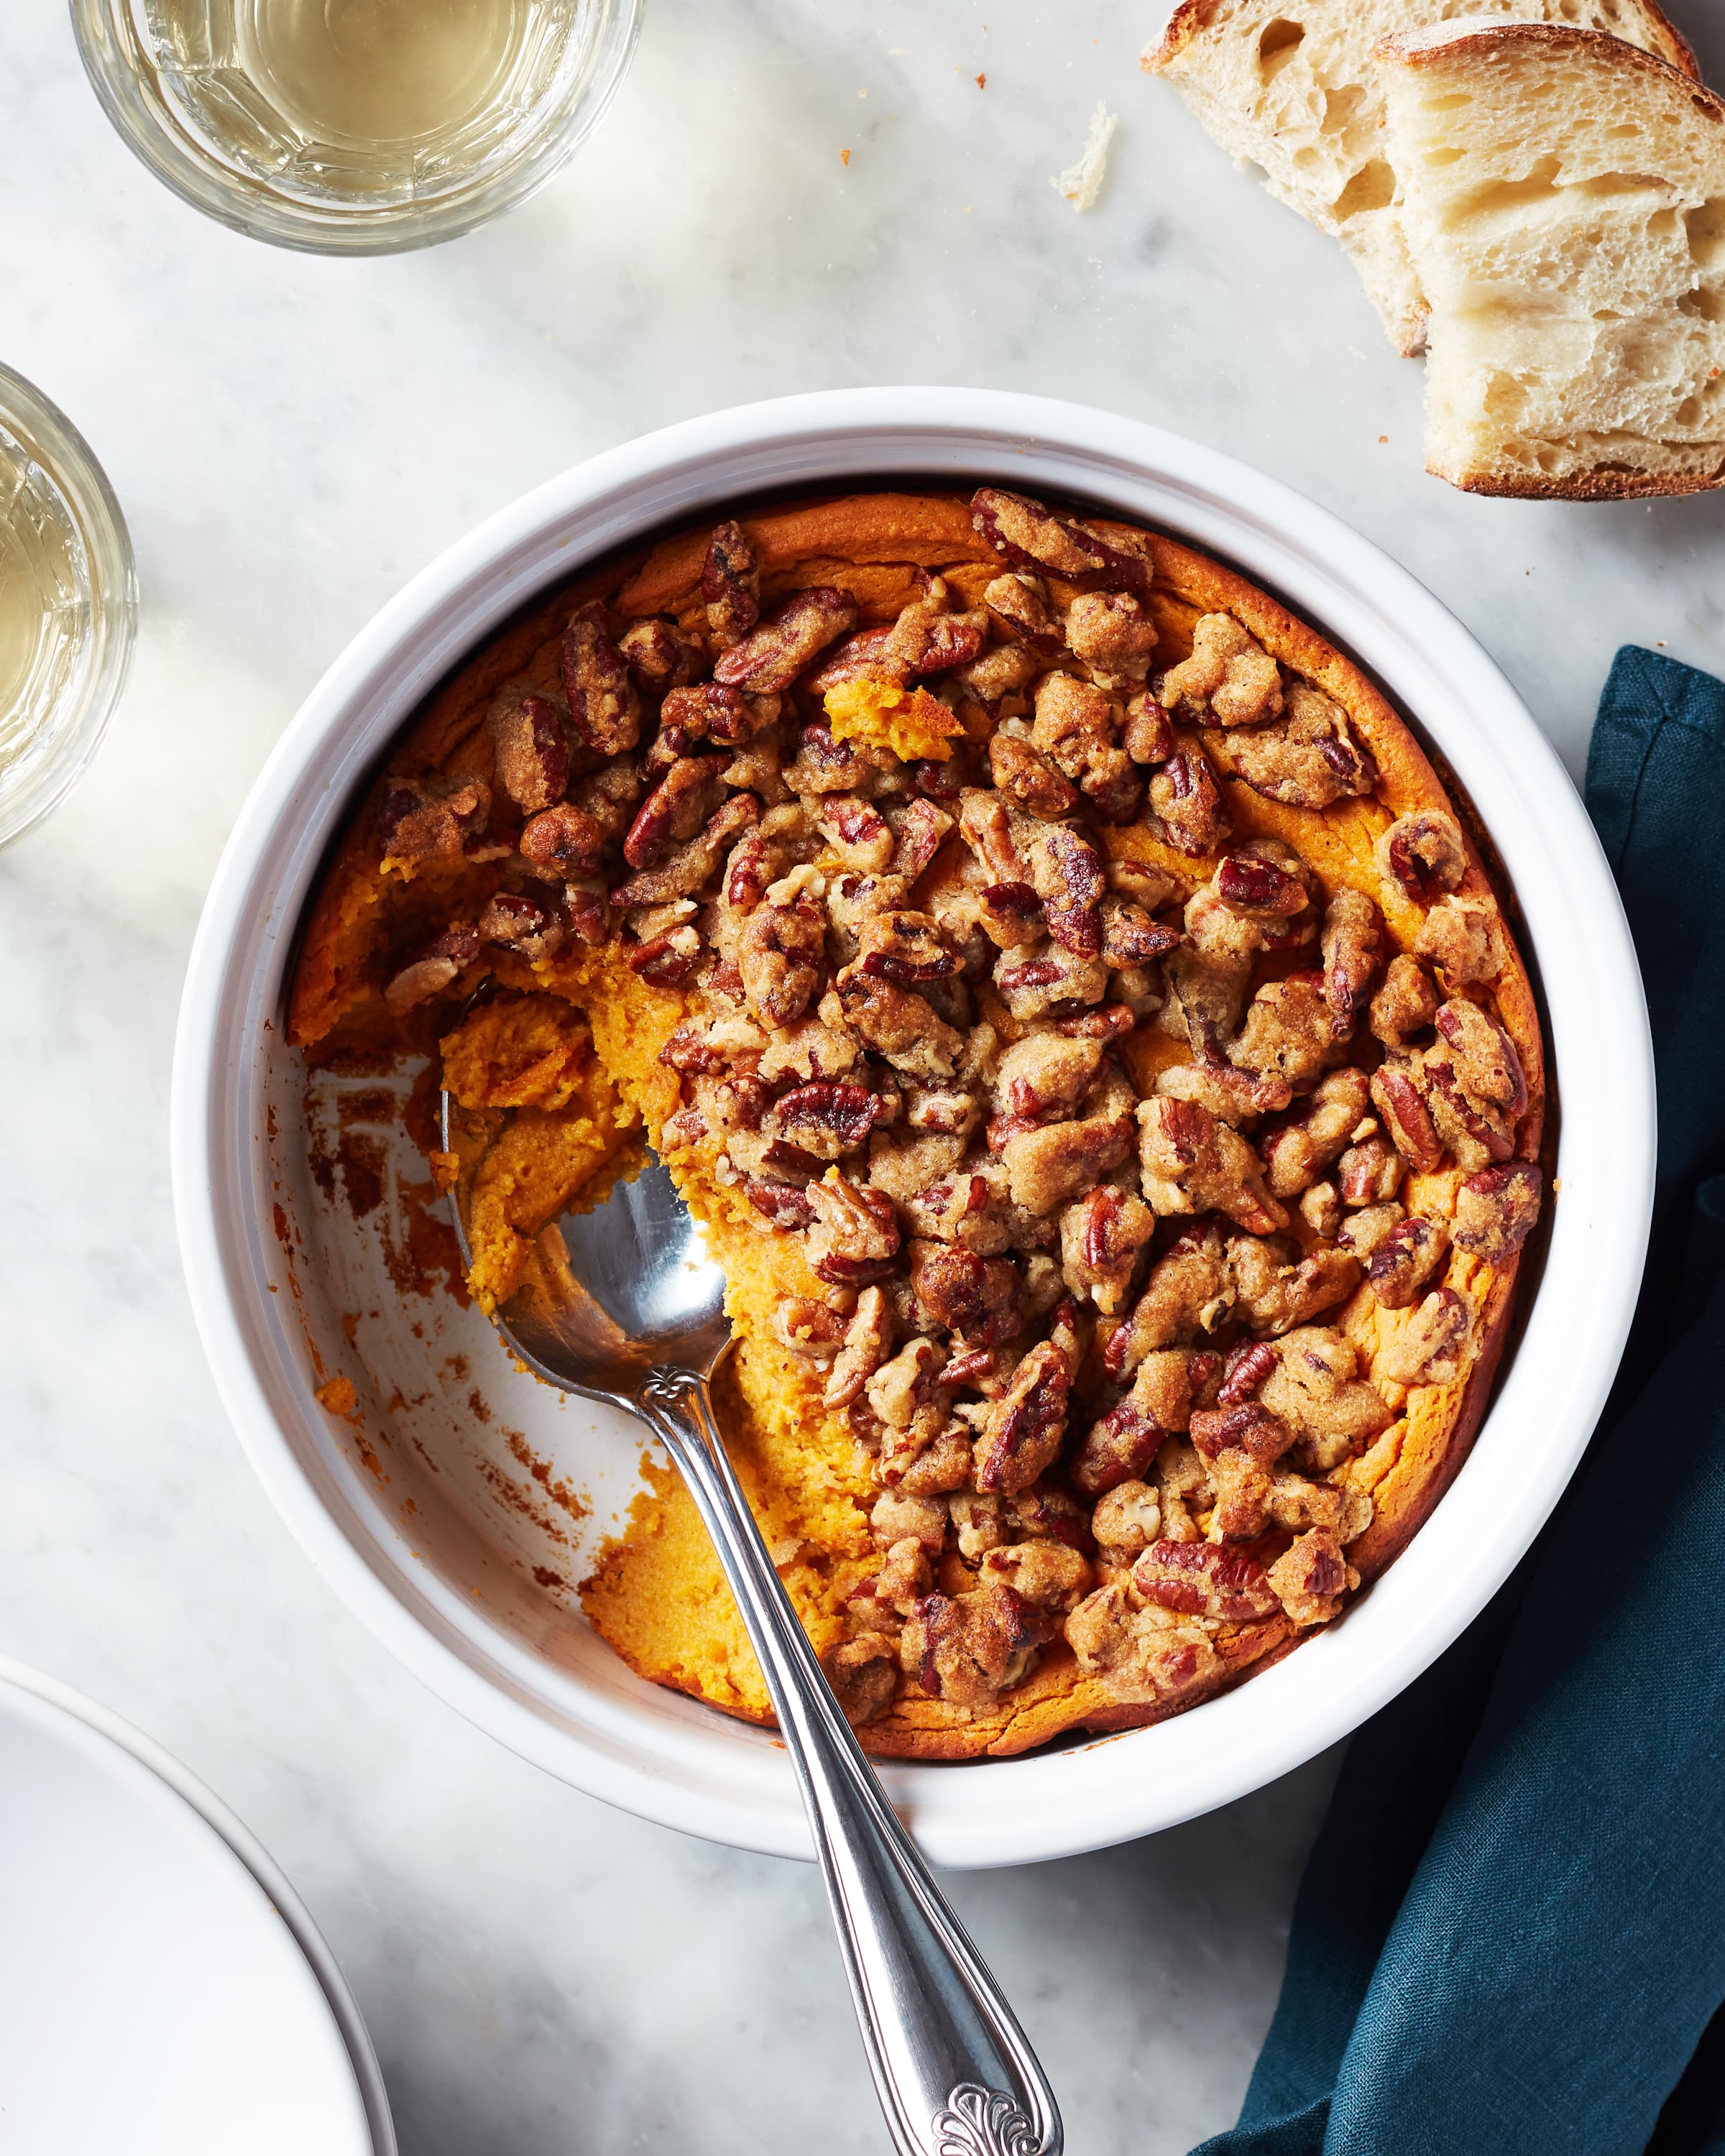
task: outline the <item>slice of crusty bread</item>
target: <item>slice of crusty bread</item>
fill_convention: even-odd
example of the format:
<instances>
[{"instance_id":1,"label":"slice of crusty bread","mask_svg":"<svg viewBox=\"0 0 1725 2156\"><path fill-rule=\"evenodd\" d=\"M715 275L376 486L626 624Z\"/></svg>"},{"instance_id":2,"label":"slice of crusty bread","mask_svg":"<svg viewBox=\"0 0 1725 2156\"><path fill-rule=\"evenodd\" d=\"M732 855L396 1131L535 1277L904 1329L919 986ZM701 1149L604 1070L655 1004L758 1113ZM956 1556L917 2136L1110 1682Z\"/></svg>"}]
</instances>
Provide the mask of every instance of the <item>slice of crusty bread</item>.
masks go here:
<instances>
[{"instance_id":1,"label":"slice of crusty bread","mask_svg":"<svg viewBox=\"0 0 1725 2156\"><path fill-rule=\"evenodd\" d=\"M1143 53L1145 68L1165 74L1223 149L1260 167L1271 192L1341 241L1351 254L1398 350L1411 357L1424 349L1425 300L1401 233L1396 167L1384 141L1383 102L1374 51L1380 40L1463 17L1556 22L1610 33L1695 74L1694 57L1652 0L1179 0L1162 39Z\"/></svg>"},{"instance_id":2,"label":"slice of crusty bread","mask_svg":"<svg viewBox=\"0 0 1725 2156\"><path fill-rule=\"evenodd\" d=\"M1427 387L1427 466L1458 486L1486 493L1594 499L1692 491L1725 482L1725 103L1671 67L1607 35L1558 26L1473 21L1390 41L1384 47L1388 144L1404 180L1403 227L1431 307Z\"/></svg>"}]
</instances>

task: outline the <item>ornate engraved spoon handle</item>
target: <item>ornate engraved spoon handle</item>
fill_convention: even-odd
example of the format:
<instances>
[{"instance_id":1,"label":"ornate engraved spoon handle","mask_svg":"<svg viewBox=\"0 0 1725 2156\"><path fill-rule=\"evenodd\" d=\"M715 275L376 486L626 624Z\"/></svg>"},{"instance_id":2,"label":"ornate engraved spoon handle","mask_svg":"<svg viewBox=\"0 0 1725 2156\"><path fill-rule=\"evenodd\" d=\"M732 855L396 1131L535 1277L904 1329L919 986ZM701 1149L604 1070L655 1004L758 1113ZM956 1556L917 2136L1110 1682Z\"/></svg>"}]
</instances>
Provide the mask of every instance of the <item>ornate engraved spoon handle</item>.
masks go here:
<instances>
[{"instance_id":1,"label":"ornate engraved spoon handle","mask_svg":"<svg viewBox=\"0 0 1725 2156\"><path fill-rule=\"evenodd\" d=\"M905 1832L838 1707L771 1561L714 1423L707 1382L689 1370L660 1368L643 1385L638 1410L661 1436L679 1467L712 1538L759 1659L803 1794L876 2088L901 2156L1059 2156L1063 2133L1051 2091L1016 2019Z\"/></svg>"}]
</instances>

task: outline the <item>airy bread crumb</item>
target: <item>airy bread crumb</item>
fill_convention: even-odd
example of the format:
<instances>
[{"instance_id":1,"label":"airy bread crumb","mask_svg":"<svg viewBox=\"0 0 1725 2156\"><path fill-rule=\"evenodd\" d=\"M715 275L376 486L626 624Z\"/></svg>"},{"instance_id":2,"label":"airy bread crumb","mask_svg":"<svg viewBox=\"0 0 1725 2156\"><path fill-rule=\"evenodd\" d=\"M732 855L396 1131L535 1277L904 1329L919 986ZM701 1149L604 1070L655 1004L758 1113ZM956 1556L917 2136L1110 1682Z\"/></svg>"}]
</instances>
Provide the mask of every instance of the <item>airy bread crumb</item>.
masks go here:
<instances>
[{"instance_id":1,"label":"airy bread crumb","mask_svg":"<svg viewBox=\"0 0 1725 2156\"><path fill-rule=\"evenodd\" d=\"M1094 207L1106 177L1108 150L1117 124L1117 116L1109 112L1105 103L1100 100L1091 119L1087 137L1078 158L1050 182L1080 213Z\"/></svg>"}]
</instances>

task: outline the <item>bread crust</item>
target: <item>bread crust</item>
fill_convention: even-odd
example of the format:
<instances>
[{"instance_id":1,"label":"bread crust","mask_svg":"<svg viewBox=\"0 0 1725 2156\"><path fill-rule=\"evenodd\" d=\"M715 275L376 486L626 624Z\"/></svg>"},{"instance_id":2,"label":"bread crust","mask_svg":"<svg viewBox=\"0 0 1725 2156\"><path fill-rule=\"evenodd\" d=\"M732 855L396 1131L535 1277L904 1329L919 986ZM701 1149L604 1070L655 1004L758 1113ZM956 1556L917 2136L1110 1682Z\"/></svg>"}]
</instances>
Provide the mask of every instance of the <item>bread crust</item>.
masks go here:
<instances>
[{"instance_id":1,"label":"bread crust","mask_svg":"<svg viewBox=\"0 0 1725 2156\"><path fill-rule=\"evenodd\" d=\"M1169 654L1178 655L1191 620L1205 613L1230 613L1277 659L1339 702L1379 767L1377 795L1322 813L1276 808L1224 774L1222 782L1243 833L1304 833L1313 847L1320 824L1343 835L1343 855L1368 875L1372 830L1403 813L1452 806L1443 783L1409 726L1362 670L1271 596L1224 564L1157 531L1092 517L1105 537L1148 556L1154 572L1150 601ZM468 772L488 770L485 716L501 689L552 685L560 632L572 605L598 595L623 617L684 612L696 600L708 524L599 564L535 602L501 629L439 690L393 747L396 768ZM768 597L803 585L840 580L855 589L865 619L893 619L920 568L979 578L998 567L960 496L882 492L768 506L740 518L759 556ZM990 1709L968 1714L910 1686L884 1717L859 1732L875 1755L932 1761L1012 1756L1080 1729L1101 1734L1147 1725L1187 1709L1281 1657L1304 1637L1282 1616L1216 1636L1220 1674L1206 1687L1167 1703L1122 1702L1098 1678L1085 1676L1064 1640L1051 1645L1030 1678ZM388 968L386 922L410 901L412 887L386 889L378 866L379 777L334 852L311 911L290 999L289 1038L305 1047L347 1038L425 1050L435 1032L386 1017L380 993ZM1463 1383L1421 1389L1426 1407L1398 1422L1368 1455L1376 1517L1348 1554L1365 1580L1384 1569L1419 1528L1464 1459L1482 1418L1512 1310L1519 1260L1488 1273L1476 1309L1476 1356ZM1517 1157L1538 1159L1545 1119L1545 1057L1532 986L1513 940L1495 993L1499 1014L1522 1060L1529 1105L1517 1132ZM619 967L612 971L633 988L627 1029L663 1039L682 1015L680 993L648 989ZM698 1685L635 1654L629 1640L600 1627L642 1675L703 1697ZM1332 1322L1368 1340L1376 1306L1364 1286ZM1470 839L1462 896L1491 893L1487 869ZM661 1072L659 1097L641 1102L652 1128L676 1105L675 1081ZM1206 730L1205 742L1226 774L1226 736ZM725 1711L765 1722L766 1713L727 1701ZM1312 863L1331 889L1335 860Z\"/></svg>"},{"instance_id":2,"label":"bread crust","mask_svg":"<svg viewBox=\"0 0 1725 2156\"><path fill-rule=\"evenodd\" d=\"M1140 64L1146 71L1162 71L1182 56L1209 26L1221 4L1221 0L1179 0L1159 40L1143 48ZM1654 0L1640 0L1640 7L1650 32L1661 48L1656 56L1697 83L1702 80L1700 66L1692 46ZM1434 25L1431 32L1411 33L1409 36L1440 35L1452 25ZM1569 29L1572 26L1533 23L1523 27ZM1582 35L1609 34L1602 33L1579 32ZM1612 40L1627 45L1627 40ZM1518 27L1512 23L1502 27Z\"/></svg>"}]
</instances>

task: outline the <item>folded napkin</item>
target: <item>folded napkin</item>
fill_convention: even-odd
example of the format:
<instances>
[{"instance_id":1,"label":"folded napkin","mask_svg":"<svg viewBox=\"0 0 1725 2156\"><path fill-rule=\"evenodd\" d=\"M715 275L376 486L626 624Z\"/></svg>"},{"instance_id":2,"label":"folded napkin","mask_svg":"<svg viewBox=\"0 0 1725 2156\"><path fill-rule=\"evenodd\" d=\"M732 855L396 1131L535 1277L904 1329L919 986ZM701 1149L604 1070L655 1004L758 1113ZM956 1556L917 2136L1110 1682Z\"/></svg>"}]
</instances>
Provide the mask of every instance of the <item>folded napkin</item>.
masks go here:
<instances>
[{"instance_id":1,"label":"folded napkin","mask_svg":"<svg viewBox=\"0 0 1725 2156\"><path fill-rule=\"evenodd\" d=\"M1592 741L1585 798L1621 890L1646 984L1656 1060L1660 1136L1652 1249L1630 1350L1604 1420L1562 1507L1513 1578L1450 1653L1356 1735L1299 1893L1281 1997L1235 2128L1203 2144L1207 2156L1725 2156L1725 684L1632 646L1615 659Z\"/></svg>"}]
</instances>

